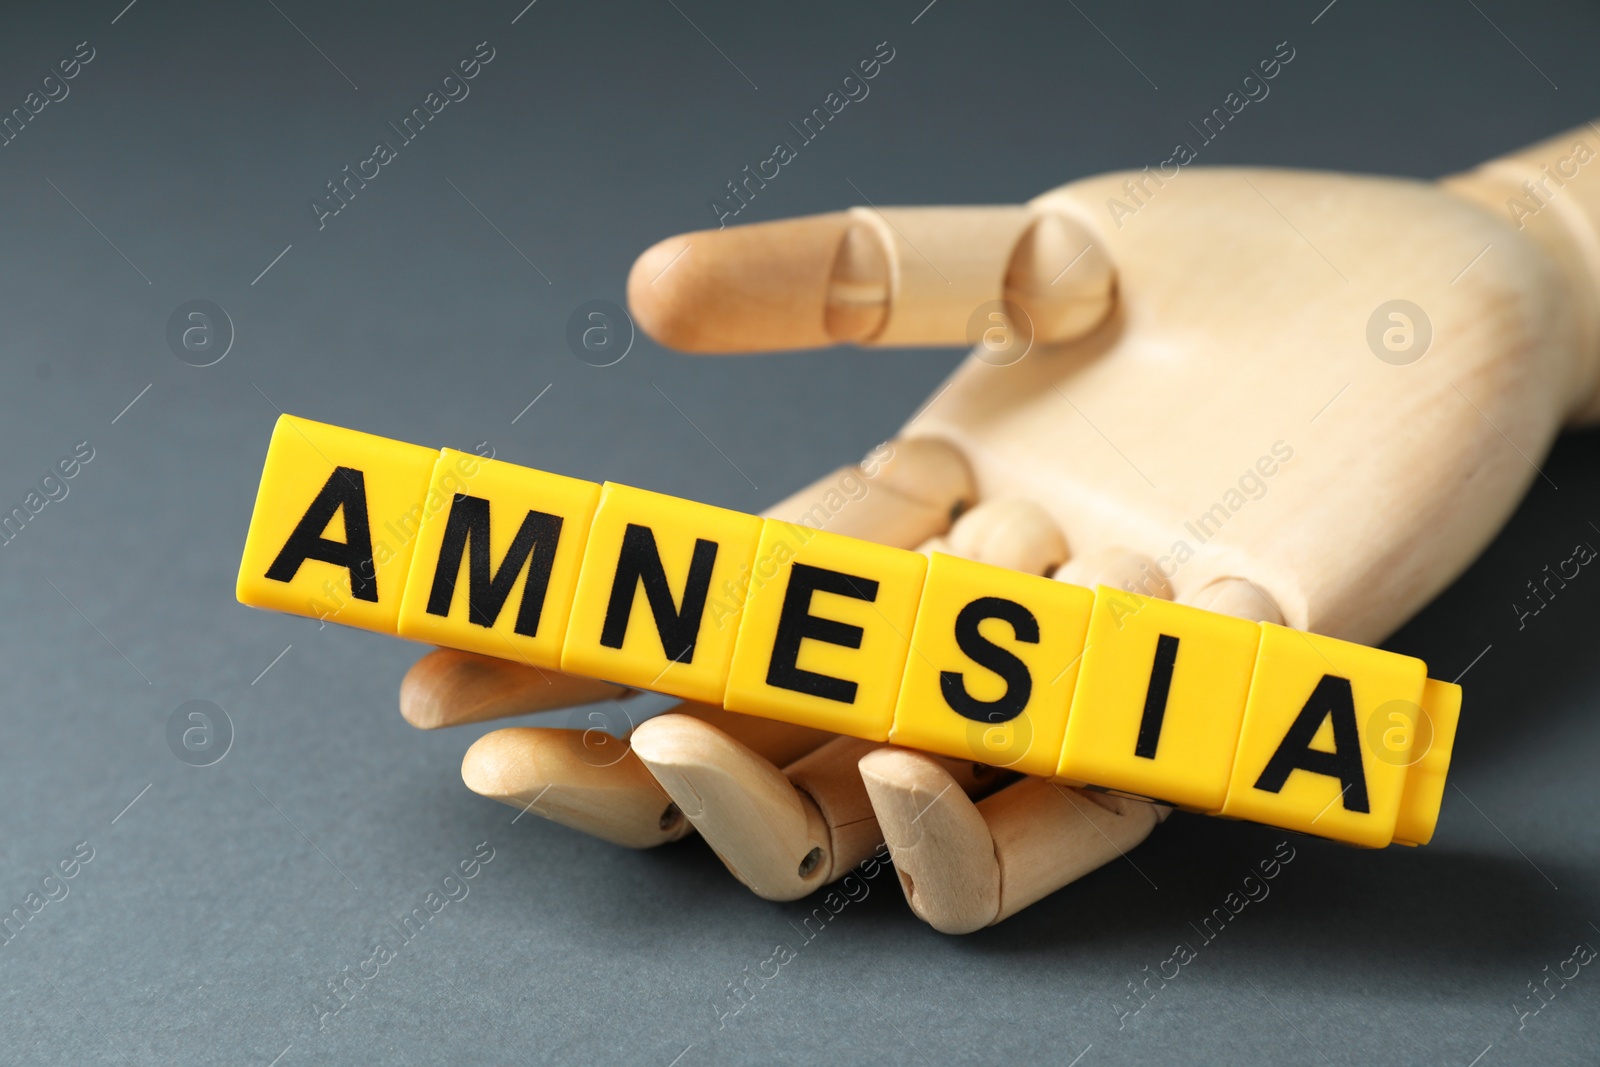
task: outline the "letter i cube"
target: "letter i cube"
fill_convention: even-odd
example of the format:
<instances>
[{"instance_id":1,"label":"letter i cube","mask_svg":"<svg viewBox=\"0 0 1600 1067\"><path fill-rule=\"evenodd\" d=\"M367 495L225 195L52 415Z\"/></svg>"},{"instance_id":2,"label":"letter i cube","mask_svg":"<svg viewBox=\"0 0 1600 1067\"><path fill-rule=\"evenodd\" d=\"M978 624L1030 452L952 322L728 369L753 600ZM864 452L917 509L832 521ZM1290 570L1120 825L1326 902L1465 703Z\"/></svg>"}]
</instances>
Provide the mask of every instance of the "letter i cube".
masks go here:
<instances>
[{"instance_id":1,"label":"letter i cube","mask_svg":"<svg viewBox=\"0 0 1600 1067\"><path fill-rule=\"evenodd\" d=\"M1058 770L1058 776L1206 812L1215 812L1225 799L1260 633L1252 622L1100 586L1096 593L1089 631Z\"/></svg>"}]
</instances>

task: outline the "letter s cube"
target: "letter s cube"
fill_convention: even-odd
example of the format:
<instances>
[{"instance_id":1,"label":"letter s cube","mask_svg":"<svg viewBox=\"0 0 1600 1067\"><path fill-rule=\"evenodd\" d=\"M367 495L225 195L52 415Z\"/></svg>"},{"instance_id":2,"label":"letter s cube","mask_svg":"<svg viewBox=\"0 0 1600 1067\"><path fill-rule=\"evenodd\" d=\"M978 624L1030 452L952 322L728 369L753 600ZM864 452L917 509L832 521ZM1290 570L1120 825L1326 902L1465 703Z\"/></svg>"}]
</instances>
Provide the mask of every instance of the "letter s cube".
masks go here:
<instances>
[{"instance_id":1,"label":"letter s cube","mask_svg":"<svg viewBox=\"0 0 1600 1067\"><path fill-rule=\"evenodd\" d=\"M931 556L889 740L893 743L1035 775L1050 776L1055 773L1095 595L1086 588L938 553Z\"/></svg>"},{"instance_id":2,"label":"letter s cube","mask_svg":"<svg viewBox=\"0 0 1600 1067\"><path fill-rule=\"evenodd\" d=\"M276 422L258 490L237 582L237 598L244 604L318 618L386 633L395 633L429 481L438 451L287 415Z\"/></svg>"}]
</instances>

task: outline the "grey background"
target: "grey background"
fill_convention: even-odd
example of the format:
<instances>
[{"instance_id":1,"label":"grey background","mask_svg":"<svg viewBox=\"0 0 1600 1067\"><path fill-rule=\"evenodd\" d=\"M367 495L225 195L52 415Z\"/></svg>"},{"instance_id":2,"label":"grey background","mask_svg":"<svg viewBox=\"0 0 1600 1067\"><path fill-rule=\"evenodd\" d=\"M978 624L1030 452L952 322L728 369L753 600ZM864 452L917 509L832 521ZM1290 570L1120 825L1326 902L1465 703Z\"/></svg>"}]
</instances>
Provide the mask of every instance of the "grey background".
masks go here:
<instances>
[{"instance_id":1,"label":"grey background","mask_svg":"<svg viewBox=\"0 0 1600 1067\"><path fill-rule=\"evenodd\" d=\"M948 0L823 7L666 0L619 6L552 0L399 6L99 0L3 15L0 110L11 108L83 39L98 55L0 157L0 504L19 504L53 462L87 439L96 456L1 555L0 911L18 906L79 840L95 850L69 889L0 950L0 1060L8 1063L603 1062L678 1065L767 1061L1156 1063L1595 1062L1600 977L1589 967L1519 1032L1514 1004L1596 930L1600 585L1586 573L1521 632L1509 605L1529 580L1597 534L1600 443L1592 433L1564 437L1526 504L1479 564L1391 642L1449 679L1471 664L1468 710L1435 844L1370 854L1303 839L1272 890L1119 1030L1128 993L1283 837L1267 829L1180 815L1133 855L979 936L947 939L914 920L885 872L722 1030L726 988L788 941L809 905L762 903L735 884L700 842L630 854L473 796L459 783L459 756L484 727L421 736L399 720L394 696L416 646L239 607L232 581L275 408L433 446L491 443L502 458L754 511L872 446L918 406L960 354L831 352L699 361L640 340L622 364L601 370L577 361L563 341L568 313L588 299L618 300L632 256L664 235L710 224L706 201L886 39L895 61L741 216L740 222L840 208L867 196L879 203L1010 202L1087 173L1155 161L1281 40L1299 53L1271 90L1204 159L1434 176L1600 115L1599 15L1583 3L1115 4L1100 0L1033 9ZM306 202L485 39L496 59L343 213L319 231ZM349 1008L318 1030L315 1003L483 840L495 858ZM167 316L192 297L225 306L238 331L226 360L197 370L167 350ZM225 707L238 734L223 761L200 770L175 759L164 734L172 709L195 698Z\"/></svg>"}]
</instances>

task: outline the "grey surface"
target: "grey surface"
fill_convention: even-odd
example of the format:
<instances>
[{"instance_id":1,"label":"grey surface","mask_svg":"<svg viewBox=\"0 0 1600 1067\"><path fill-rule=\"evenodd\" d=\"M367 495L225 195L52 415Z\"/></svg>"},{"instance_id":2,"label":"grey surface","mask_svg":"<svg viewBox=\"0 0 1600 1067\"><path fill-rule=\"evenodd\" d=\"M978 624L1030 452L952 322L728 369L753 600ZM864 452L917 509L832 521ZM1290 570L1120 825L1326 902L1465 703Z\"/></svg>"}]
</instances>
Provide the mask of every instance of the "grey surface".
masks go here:
<instances>
[{"instance_id":1,"label":"grey surface","mask_svg":"<svg viewBox=\"0 0 1600 1067\"><path fill-rule=\"evenodd\" d=\"M986 934L946 939L912 918L887 872L809 943L795 929L811 904L765 904L735 885L701 843L627 853L470 795L459 782L459 756L482 728L420 736L396 715L395 692L415 646L239 607L232 581L275 408L435 446L491 442L503 458L755 511L889 434L956 362L956 353L815 354L700 362L641 341L620 365L600 370L573 359L563 339L568 313L587 299L619 300L631 257L662 235L709 224L706 201L886 38L894 63L740 218L754 221L860 203L1007 202L1094 171L1155 161L1282 39L1298 57L1205 160L1433 175L1600 115L1599 17L1581 3L1115 5L1102 0L1033 11L946 0L829 8L676 1L619 7L524 1L321 9L302 0L221 4L103 1L4 15L0 104L9 109L84 38L97 57L0 157L0 501L19 504L51 463L86 439L96 456L0 556L5 741L0 746L0 905L17 906L81 840L95 851L68 888L0 949L0 1060L9 1063L620 1062L664 1065L764 1061L1159 1063L1594 1063L1600 977L1588 967L1520 1031L1514 1005L1596 931L1600 583L1586 574L1520 633L1509 605L1530 578L1597 534L1600 440L1566 437L1509 528L1477 566L1392 642L1449 679L1474 661L1453 779L1433 846L1370 854L1296 838L1294 863L1139 1014L1118 1020L1129 993L1282 838L1268 829L1179 816L1136 853ZM306 201L486 38L497 58L349 207L319 231ZM486 840L495 857L344 1012L317 1027L327 990ZM238 339L222 363L198 370L167 350L167 315L193 297L226 307ZM214 767L181 764L165 740L172 709L195 698L223 706L238 735ZM781 942L799 953L724 1029L717 1007Z\"/></svg>"}]
</instances>

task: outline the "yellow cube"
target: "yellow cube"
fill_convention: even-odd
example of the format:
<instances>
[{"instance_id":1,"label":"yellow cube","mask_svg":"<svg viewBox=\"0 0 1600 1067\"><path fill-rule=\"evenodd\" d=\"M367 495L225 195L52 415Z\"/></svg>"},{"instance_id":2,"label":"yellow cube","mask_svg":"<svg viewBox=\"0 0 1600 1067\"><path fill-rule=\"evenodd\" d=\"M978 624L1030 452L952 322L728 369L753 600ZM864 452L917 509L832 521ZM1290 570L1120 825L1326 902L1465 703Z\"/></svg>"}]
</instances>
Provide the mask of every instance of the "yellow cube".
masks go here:
<instances>
[{"instance_id":1,"label":"yellow cube","mask_svg":"<svg viewBox=\"0 0 1600 1067\"><path fill-rule=\"evenodd\" d=\"M396 632L405 586L437 451L283 414L274 426L236 584L240 603L298 614L391 634Z\"/></svg>"},{"instance_id":2,"label":"yellow cube","mask_svg":"<svg viewBox=\"0 0 1600 1067\"><path fill-rule=\"evenodd\" d=\"M727 708L875 741L887 740L928 561L920 554L767 519L756 555L725 701Z\"/></svg>"},{"instance_id":3,"label":"yellow cube","mask_svg":"<svg viewBox=\"0 0 1600 1067\"><path fill-rule=\"evenodd\" d=\"M608 482L603 487L587 542L561 660L563 670L709 703L721 703L736 642L742 592L761 531L761 520L753 516Z\"/></svg>"},{"instance_id":4,"label":"yellow cube","mask_svg":"<svg viewBox=\"0 0 1600 1067\"><path fill-rule=\"evenodd\" d=\"M1262 640L1223 814L1371 847L1384 847L1394 836L1416 733L1390 715L1416 722L1424 697L1427 670L1421 660L1269 624L1261 624Z\"/></svg>"},{"instance_id":5,"label":"yellow cube","mask_svg":"<svg viewBox=\"0 0 1600 1067\"><path fill-rule=\"evenodd\" d=\"M1223 805L1260 636L1255 623L1101 586L1096 592L1087 641L1057 771L1058 776L1212 813Z\"/></svg>"},{"instance_id":6,"label":"yellow cube","mask_svg":"<svg viewBox=\"0 0 1600 1067\"><path fill-rule=\"evenodd\" d=\"M1413 733L1413 742L1408 754L1407 776L1394 835L1394 843L1412 846L1428 844L1436 826L1460 714L1462 691L1460 685L1429 679L1425 685L1422 704ZM1407 709L1402 705L1398 716L1403 720ZM1371 737L1373 730L1370 726L1363 736Z\"/></svg>"},{"instance_id":7,"label":"yellow cube","mask_svg":"<svg viewBox=\"0 0 1600 1067\"><path fill-rule=\"evenodd\" d=\"M1042 776L1055 774L1094 599L1090 590L1049 579L936 553L929 563L889 739L896 744Z\"/></svg>"},{"instance_id":8,"label":"yellow cube","mask_svg":"<svg viewBox=\"0 0 1600 1067\"><path fill-rule=\"evenodd\" d=\"M408 638L557 669L588 533L600 494L600 485L447 449L437 459L399 618L399 634ZM449 502L430 511L433 500Z\"/></svg>"}]
</instances>

